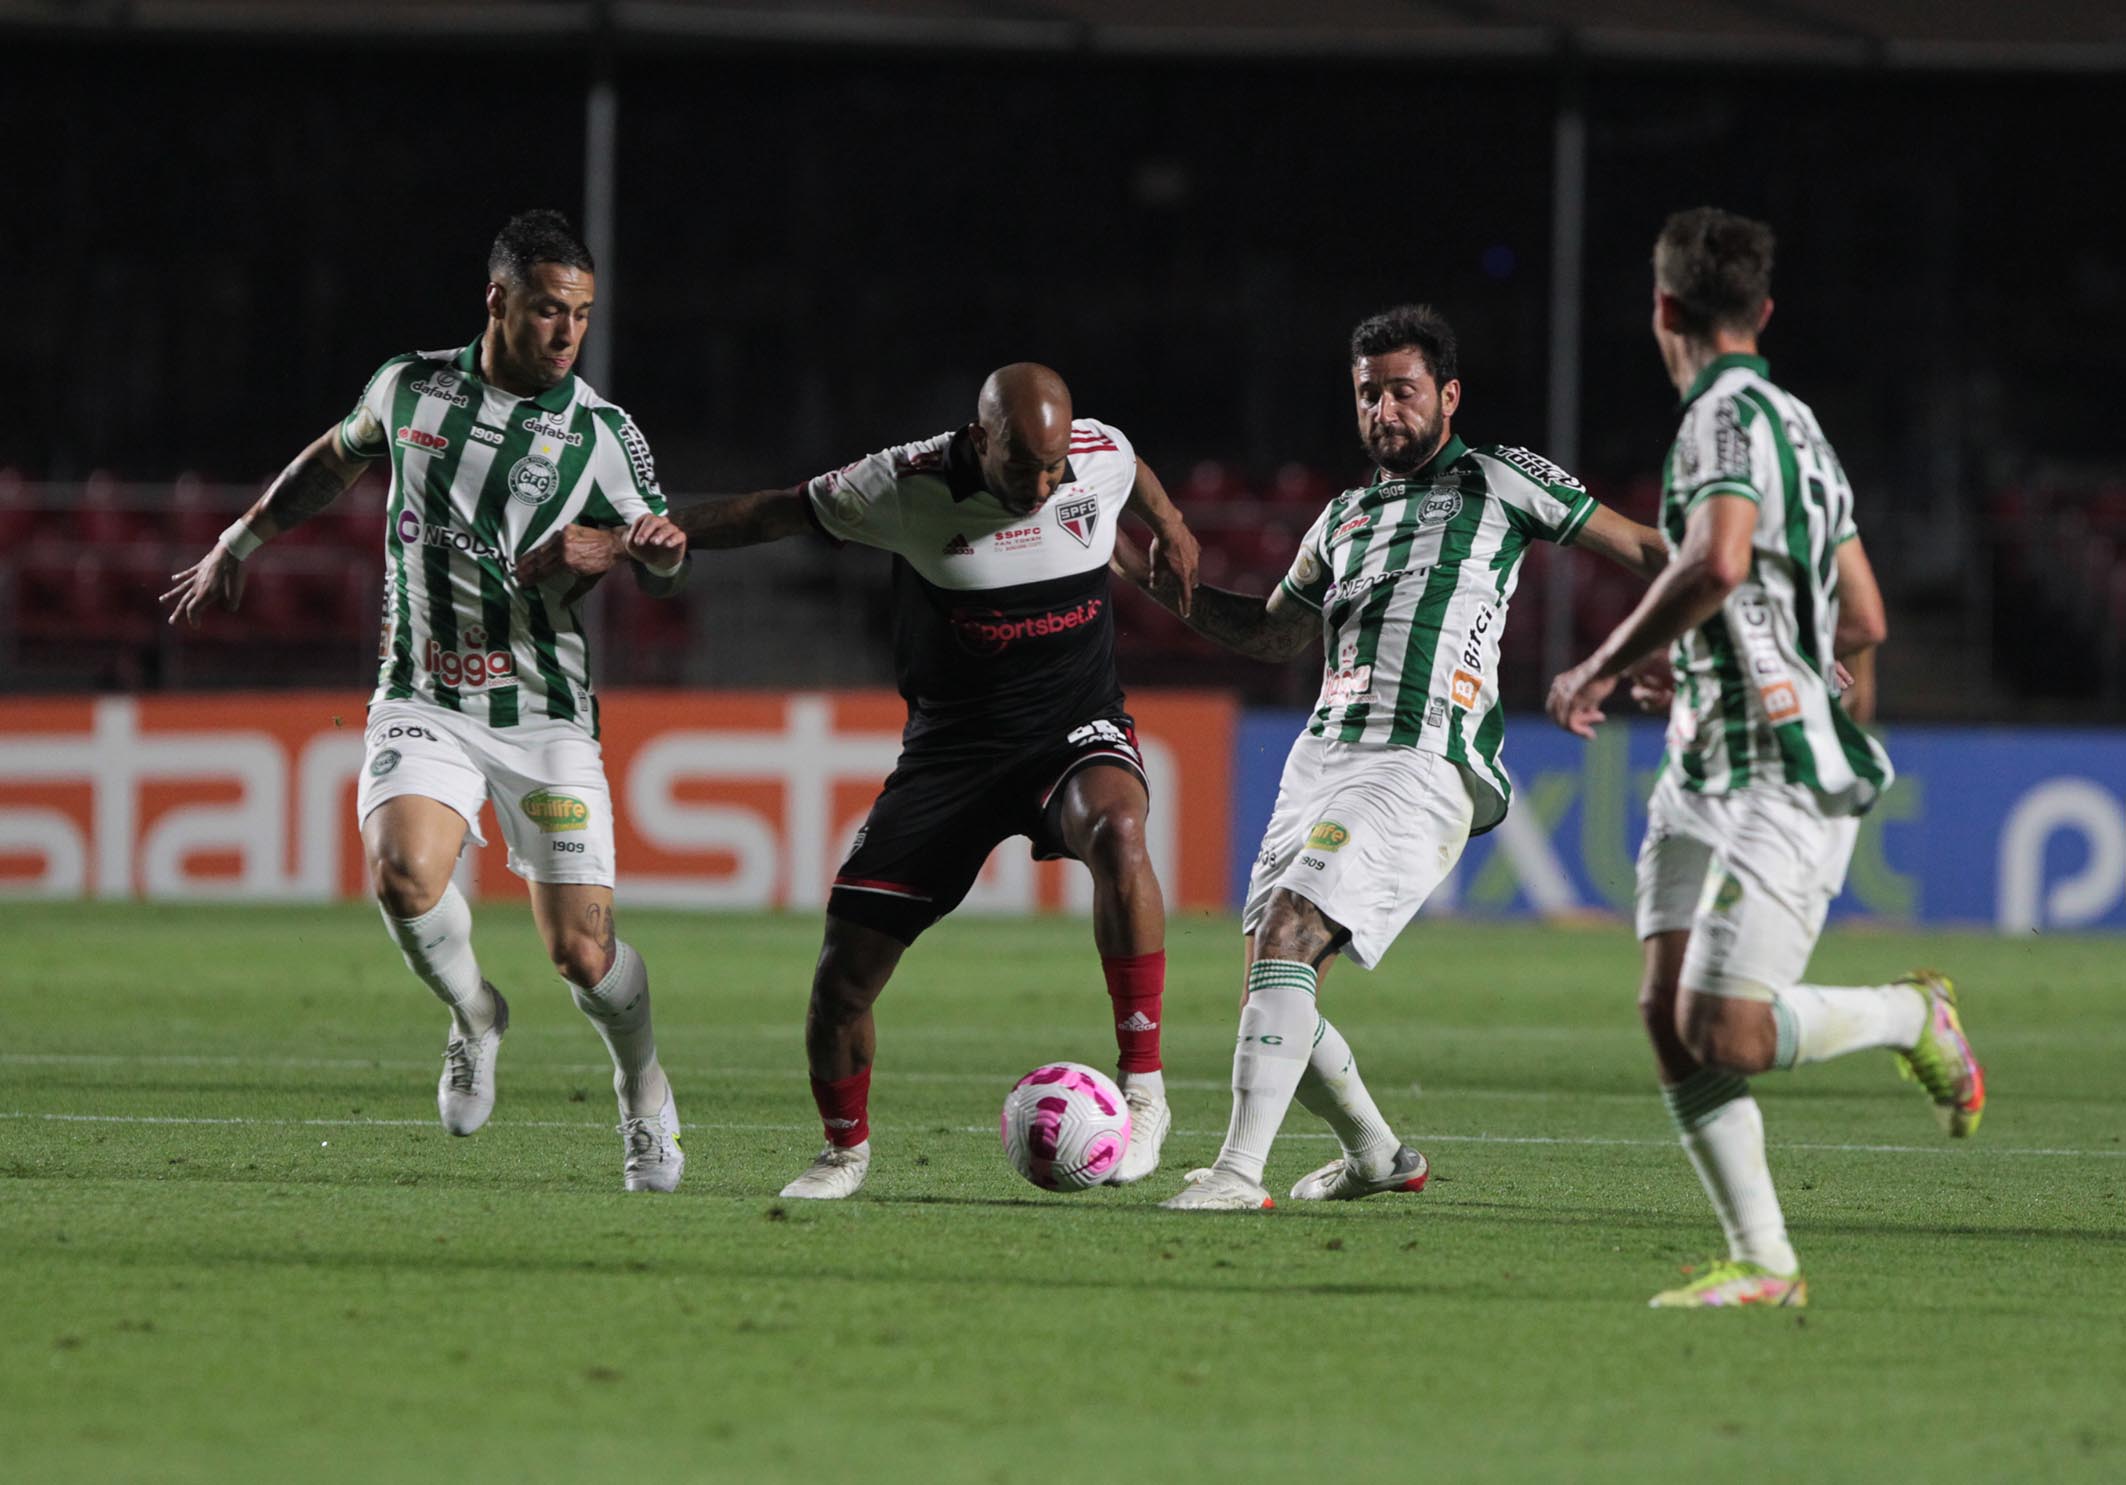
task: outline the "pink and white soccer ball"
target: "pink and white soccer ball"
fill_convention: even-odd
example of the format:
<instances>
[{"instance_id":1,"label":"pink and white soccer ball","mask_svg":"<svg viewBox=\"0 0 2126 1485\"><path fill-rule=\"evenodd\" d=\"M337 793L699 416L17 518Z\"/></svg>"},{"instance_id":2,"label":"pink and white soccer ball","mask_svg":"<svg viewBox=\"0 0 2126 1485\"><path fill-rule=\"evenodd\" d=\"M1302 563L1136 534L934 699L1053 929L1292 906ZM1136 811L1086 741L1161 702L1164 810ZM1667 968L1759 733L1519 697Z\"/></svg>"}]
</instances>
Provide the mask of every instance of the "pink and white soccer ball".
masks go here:
<instances>
[{"instance_id":1,"label":"pink and white soccer ball","mask_svg":"<svg viewBox=\"0 0 2126 1485\"><path fill-rule=\"evenodd\" d=\"M1034 1186L1053 1191L1076 1191L1105 1183L1123 1158L1132 1132L1128 1105L1116 1083L1104 1073L1083 1064L1057 1061L1037 1068L1020 1079L1005 1099L1000 1118L1000 1139L1011 1165Z\"/></svg>"}]
</instances>

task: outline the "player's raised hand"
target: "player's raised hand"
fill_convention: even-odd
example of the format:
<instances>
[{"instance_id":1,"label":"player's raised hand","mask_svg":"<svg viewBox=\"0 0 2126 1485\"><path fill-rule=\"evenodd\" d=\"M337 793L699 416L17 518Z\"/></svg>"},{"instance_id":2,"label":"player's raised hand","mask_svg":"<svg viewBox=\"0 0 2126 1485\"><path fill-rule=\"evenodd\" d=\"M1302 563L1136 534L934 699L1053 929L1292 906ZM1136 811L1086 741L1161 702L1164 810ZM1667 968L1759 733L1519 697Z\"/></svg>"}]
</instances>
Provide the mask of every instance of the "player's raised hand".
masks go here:
<instances>
[{"instance_id":1,"label":"player's raised hand","mask_svg":"<svg viewBox=\"0 0 2126 1485\"><path fill-rule=\"evenodd\" d=\"M1200 555L1199 543L1187 526L1178 522L1164 532L1153 537L1148 558L1151 571L1151 586L1156 590L1169 586L1178 594L1177 611L1184 619L1190 615Z\"/></svg>"},{"instance_id":2,"label":"player's raised hand","mask_svg":"<svg viewBox=\"0 0 2126 1485\"><path fill-rule=\"evenodd\" d=\"M673 572L687 554L686 534L674 523L662 515L646 514L635 521L626 534L624 545L628 556L661 575Z\"/></svg>"},{"instance_id":3,"label":"player's raised hand","mask_svg":"<svg viewBox=\"0 0 2126 1485\"><path fill-rule=\"evenodd\" d=\"M1595 675L1595 662L1591 660L1557 676L1551 685L1546 708L1549 715L1558 725L1580 737L1592 740L1596 726L1605 718L1601 706L1618 684L1617 678Z\"/></svg>"},{"instance_id":4,"label":"player's raised hand","mask_svg":"<svg viewBox=\"0 0 2126 1485\"><path fill-rule=\"evenodd\" d=\"M1642 661L1627 673L1630 684L1630 699L1641 712L1652 714L1666 713L1672 705L1676 684L1673 670L1666 655L1657 654Z\"/></svg>"},{"instance_id":5,"label":"player's raised hand","mask_svg":"<svg viewBox=\"0 0 2126 1485\"><path fill-rule=\"evenodd\" d=\"M619 533L579 524L570 524L519 560L514 569L514 577L521 585L532 586L564 573L595 580L607 573L623 553L623 539Z\"/></svg>"},{"instance_id":6,"label":"player's raised hand","mask_svg":"<svg viewBox=\"0 0 2126 1485\"><path fill-rule=\"evenodd\" d=\"M201 614L211 602L232 613L240 604L244 583L244 564L223 544L218 542L197 564L171 576L176 586L162 595L158 602L171 605L168 623L175 624L182 618L190 627L198 627Z\"/></svg>"}]
</instances>

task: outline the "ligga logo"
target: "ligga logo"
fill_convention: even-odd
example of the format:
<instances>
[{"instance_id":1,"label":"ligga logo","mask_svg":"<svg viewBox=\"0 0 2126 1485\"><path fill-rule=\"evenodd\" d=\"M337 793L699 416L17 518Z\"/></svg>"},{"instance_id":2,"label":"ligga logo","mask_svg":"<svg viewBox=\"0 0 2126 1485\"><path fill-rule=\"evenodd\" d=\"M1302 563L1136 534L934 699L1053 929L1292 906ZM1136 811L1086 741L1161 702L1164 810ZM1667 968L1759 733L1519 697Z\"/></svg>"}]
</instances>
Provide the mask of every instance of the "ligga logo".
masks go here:
<instances>
[{"instance_id":1,"label":"ligga logo","mask_svg":"<svg viewBox=\"0 0 2126 1485\"><path fill-rule=\"evenodd\" d=\"M589 812L587 804L579 797L542 788L523 796L520 805L526 816L544 833L580 831L587 827Z\"/></svg>"}]
</instances>

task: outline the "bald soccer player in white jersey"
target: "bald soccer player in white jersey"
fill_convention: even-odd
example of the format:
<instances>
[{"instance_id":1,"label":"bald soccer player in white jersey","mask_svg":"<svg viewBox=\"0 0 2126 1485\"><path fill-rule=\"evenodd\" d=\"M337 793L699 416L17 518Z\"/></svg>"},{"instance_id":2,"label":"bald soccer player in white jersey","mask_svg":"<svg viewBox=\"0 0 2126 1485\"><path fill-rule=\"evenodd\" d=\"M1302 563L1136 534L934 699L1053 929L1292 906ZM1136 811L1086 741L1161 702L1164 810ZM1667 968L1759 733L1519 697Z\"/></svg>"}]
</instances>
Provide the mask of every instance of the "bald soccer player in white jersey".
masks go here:
<instances>
[{"instance_id":1,"label":"bald soccer player in white jersey","mask_svg":"<svg viewBox=\"0 0 2126 1485\"><path fill-rule=\"evenodd\" d=\"M443 1127L456 1136L477 1132L494 1107L497 1051L511 1014L503 996L483 978L472 948L472 913L451 878L464 841L479 838L481 804L491 801L551 959L613 1057L626 1190L675 1190L684 1166L675 1101L656 1052L642 957L614 931L614 814L601 760L583 629L574 608L573 579L525 585L511 564L557 529L634 560L651 592L675 592L685 579L685 539L667 518L646 441L632 421L573 374L596 290L592 257L558 212L526 212L505 225L489 253L485 330L464 349L395 356L376 373L353 411L303 453L167 596L173 616L195 623L206 604L238 605L245 562L259 546L325 508L379 458L390 458L385 614L378 685L371 699L357 804L368 871L387 926L412 970L449 1009L451 1021L437 1097Z\"/></svg>"},{"instance_id":2,"label":"bald soccer player in white jersey","mask_svg":"<svg viewBox=\"0 0 2126 1485\"><path fill-rule=\"evenodd\" d=\"M1424 1188L1428 1162L1393 1133L1359 1076L1348 1042L1316 1009L1321 981L1337 952L1370 970L1461 856L1468 839L1500 824L1510 801L1497 682L1499 642L1523 557L1536 540L1579 546L1650 577L1665 560L1659 534L1599 505L1573 477L1523 448L1464 445L1451 426L1461 400L1455 334L1441 315L1414 304L1363 321L1351 335L1351 373L1360 438L1378 470L1374 482L1334 498L1303 537L1290 571L1266 599L1199 586L1186 621L1200 633L1254 657L1279 661L1324 644L1323 684L1314 719L1292 746L1244 903L1245 989L1233 1069L1230 1125L1217 1159L1164 1205L1175 1210L1263 1210L1275 1204L1263 1181L1269 1150L1294 1097L1333 1127L1342 1153L1292 1186L1295 1200L1345 1200ZM1118 565L1178 612L1180 595L1125 546Z\"/></svg>"},{"instance_id":3,"label":"bald soccer player in white jersey","mask_svg":"<svg viewBox=\"0 0 2126 1485\"><path fill-rule=\"evenodd\" d=\"M1725 1232L1729 1254L1651 1301L1657 1308L1800 1307L1808 1295L1766 1163L1763 1122L1746 1078L1867 1048L1890 1048L1929 1096L1948 1135L1961 1138L1976 1129L1985 1103L1984 1075L1962 1030L1953 984L1932 970L1874 987L1829 987L1799 983L1853 851L1859 820L1892 782L1890 760L1841 703L1838 660L1860 667L1887 631L1880 593L1853 520L1854 493L1810 408L1770 380L1757 340L1771 313L1772 230L1763 224L1706 207L1671 216L1655 243L1653 334L1682 402L1682 423L1666 463L1660 524L1674 556L1642 601L1585 662L1554 680L1548 708L1559 725L1589 737L1619 677L1669 646L1673 695L1667 750L1638 863L1637 930L1645 949L1640 1005L1670 1112Z\"/></svg>"},{"instance_id":4,"label":"bald soccer player in white jersey","mask_svg":"<svg viewBox=\"0 0 2126 1485\"><path fill-rule=\"evenodd\" d=\"M1138 515L1160 539L1164 570L1184 595L1194 582L1196 543L1155 477L1117 428L1073 414L1070 391L1052 369L1020 362L997 370L982 385L973 424L886 450L792 488L721 498L674 513L694 549L735 547L804 534L893 552L894 654L899 687L909 706L902 755L832 884L805 1030L811 1084L826 1136L822 1153L781 1192L788 1198L844 1199L862 1187L871 1162L868 1096L876 1038L873 1004L916 937L959 905L994 847L1013 835L1029 836L1036 859L1078 858L1094 881L1093 933L1113 1011L1119 1081L1131 1111L1132 1135L1109 1183L1137 1182L1156 1167L1170 1122L1159 1055L1165 966L1163 898L1143 838L1149 802L1144 768L1115 666L1109 559L1121 515ZM540 562L576 561L558 548Z\"/></svg>"}]
</instances>

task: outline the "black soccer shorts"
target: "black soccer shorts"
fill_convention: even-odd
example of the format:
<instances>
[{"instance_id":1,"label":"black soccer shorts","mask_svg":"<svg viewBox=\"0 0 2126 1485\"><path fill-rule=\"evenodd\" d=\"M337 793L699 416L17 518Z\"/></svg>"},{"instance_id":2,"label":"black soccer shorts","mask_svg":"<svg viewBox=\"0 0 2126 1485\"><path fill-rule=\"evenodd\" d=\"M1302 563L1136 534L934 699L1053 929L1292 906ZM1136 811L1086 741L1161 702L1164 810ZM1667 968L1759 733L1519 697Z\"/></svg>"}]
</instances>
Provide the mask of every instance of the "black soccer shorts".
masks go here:
<instances>
[{"instance_id":1,"label":"black soccer shorts","mask_svg":"<svg viewBox=\"0 0 2126 1485\"><path fill-rule=\"evenodd\" d=\"M1034 860L1073 857L1061 831L1064 786L1077 772L1096 766L1124 767L1149 787L1131 719L1120 712L1077 726L1055 742L985 755L903 753L831 885L828 914L875 929L907 945L962 902L995 846L1013 835L1029 836Z\"/></svg>"}]
</instances>

